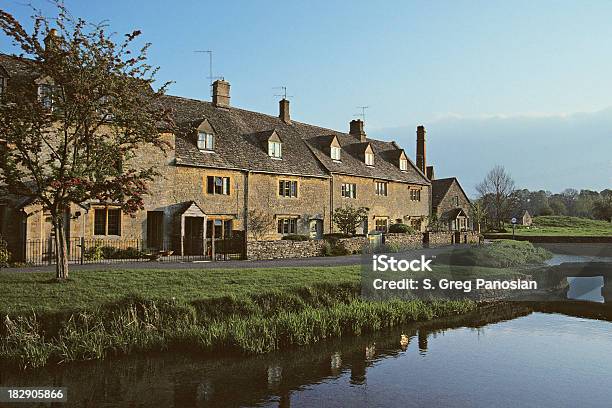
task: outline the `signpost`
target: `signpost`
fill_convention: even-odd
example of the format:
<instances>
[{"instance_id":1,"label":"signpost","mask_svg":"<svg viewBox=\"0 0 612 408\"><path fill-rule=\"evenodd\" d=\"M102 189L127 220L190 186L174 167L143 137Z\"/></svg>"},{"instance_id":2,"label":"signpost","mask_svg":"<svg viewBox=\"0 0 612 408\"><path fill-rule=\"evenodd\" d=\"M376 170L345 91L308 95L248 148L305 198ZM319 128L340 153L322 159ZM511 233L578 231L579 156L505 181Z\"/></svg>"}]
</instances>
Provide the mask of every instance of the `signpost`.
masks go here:
<instances>
[{"instance_id":1,"label":"signpost","mask_svg":"<svg viewBox=\"0 0 612 408\"><path fill-rule=\"evenodd\" d=\"M513 217L511 220L512 226L512 235L513 241L515 238L515 226L517 222L517 218Z\"/></svg>"}]
</instances>

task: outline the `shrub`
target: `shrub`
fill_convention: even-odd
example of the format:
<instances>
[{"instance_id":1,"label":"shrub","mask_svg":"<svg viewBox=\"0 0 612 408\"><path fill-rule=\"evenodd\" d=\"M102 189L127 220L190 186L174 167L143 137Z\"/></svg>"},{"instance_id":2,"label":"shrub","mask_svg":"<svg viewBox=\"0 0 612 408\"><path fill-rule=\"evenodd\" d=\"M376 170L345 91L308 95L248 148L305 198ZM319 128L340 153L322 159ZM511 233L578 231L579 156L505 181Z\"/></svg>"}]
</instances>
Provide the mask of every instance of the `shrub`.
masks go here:
<instances>
[{"instance_id":1,"label":"shrub","mask_svg":"<svg viewBox=\"0 0 612 408\"><path fill-rule=\"evenodd\" d=\"M306 235L296 234L289 234L291 235L286 235L282 237L282 240L299 241L306 241L310 240L310 237Z\"/></svg>"},{"instance_id":2,"label":"shrub","mask_svg":"<svg viewBox=\"0 0 612 408\"><path fill-rule=\"evenodd\" d=\"M416 230L410 226L402 223L396 223L398 224L394 224L390 225L389 230L390 233L401 233L412 234L416 233Z\"/></svg>"},{"instance_id":3,"label":"shrub","mask_svg":"<svg viewBox=\"0 0 612 408\"><path fill-rule=\"evenodd\" d=\"M10 260L10 251L9 253L7 242L0 235L0 268L4 267L8 267L8 264Z\"/></svg>"},{"instance_id":4,"label":"shrub","mask_svg":"<svg viewBox=\"0 0 612 408\"><path fill-rule=\"evenodd\" d=\"M490 244L473 248L456 250L438 255L436 261L443 264L453 265L478 266L500 268L512 267L533 264L541 264L552 256L550 252L542 248L534 247L530 242L509 240L498 240Z\"/></svg>"}]
</instances>

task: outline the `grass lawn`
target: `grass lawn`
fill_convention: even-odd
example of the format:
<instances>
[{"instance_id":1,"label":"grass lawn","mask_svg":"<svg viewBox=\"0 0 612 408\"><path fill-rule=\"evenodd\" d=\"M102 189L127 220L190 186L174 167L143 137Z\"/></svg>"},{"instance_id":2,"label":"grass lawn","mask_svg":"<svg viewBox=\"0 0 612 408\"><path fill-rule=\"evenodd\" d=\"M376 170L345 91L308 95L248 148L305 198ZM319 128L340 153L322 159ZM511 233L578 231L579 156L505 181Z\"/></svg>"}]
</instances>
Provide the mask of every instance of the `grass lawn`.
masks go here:
<instances>
[{"instance_id":1,"label":"grass lawn","mask_svg":"<svg viewBox=\"0 0 612 408\"><path fill-rule=\"evenodd\" d=\"M332 267L237 269L167 270L132 270L114 269L95 271L74 271L70 273L71 281L60 284L51 281L53 273L16 273L6 272L0 273L0 312L9 312L13 313L32 310L51 312L55 311L88 309L123 298L129 295L136 295L151 299L174 299L187 302L231 295L235 296L285 289L291 287L302 287L324 282L335 283L359 283L359 266Z\"/></svg>"},{"instance_id":2,"label":"grass lawn","mask_svg":"<svg viewBox=\"0 0 612 408\"><path fill-rule=\"evenodd\" d=\"M612 223L605 221L565 216L539 216L534 218L533 225L529 227L518 225L516 227L515 234L523 236L612 236ZM507 225L508 233L492 234L506 237L511 235L512 225Z\"/></svg>"},{"instance_id":3,"label":"grass lawn","mask_svg":"<svg viewBox=\"0 0 612 408\"><path fill-rule=\"evenodd\" d=\"M72 311L87 310L122 299L130 295L134 295L149 299L168 300L174 298L178 301L191 302L226 296L234 296L240 299L243 295L260 294L294 288L301 288L318 284L352 284L357 288L360 282L360 265L351 266L250 269L158 270L128 270L72 271L70 282L59 284L51 281L52 273L0 273L0 313L20 314L34 311L41 312ZM465 279L484 276L499 277L514 274L514 270L471 266L454 266L435 264L431 275L449 276L451 274Z\"/></svg>"}]
</instances>

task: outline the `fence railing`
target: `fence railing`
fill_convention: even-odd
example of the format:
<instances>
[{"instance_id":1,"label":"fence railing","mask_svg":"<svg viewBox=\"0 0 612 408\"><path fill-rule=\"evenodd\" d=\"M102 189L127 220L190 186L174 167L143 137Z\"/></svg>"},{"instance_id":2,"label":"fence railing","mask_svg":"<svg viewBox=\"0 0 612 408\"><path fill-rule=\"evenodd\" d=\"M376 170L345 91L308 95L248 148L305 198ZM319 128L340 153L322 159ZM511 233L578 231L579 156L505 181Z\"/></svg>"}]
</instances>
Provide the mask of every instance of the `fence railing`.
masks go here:
<instances>
[{"instance_id":1,"label":"fence railing","mask_svg":"<svg viewBox=\"0 0 612 408\"><path fill-rule=\"evenodd\" d=\"M68 262L72 264L117 263L148 261L181 262L240 259L244 259L244 243L242 239L209 239L186 243L181 246L180 241L169 240L149 245L146 240L138 239L121 239L71 238L66 241ZM31 265L49 265L55 263L55 243L53 239L26 240L22 253L21 261Z\"/></svg>"}]
</instances>

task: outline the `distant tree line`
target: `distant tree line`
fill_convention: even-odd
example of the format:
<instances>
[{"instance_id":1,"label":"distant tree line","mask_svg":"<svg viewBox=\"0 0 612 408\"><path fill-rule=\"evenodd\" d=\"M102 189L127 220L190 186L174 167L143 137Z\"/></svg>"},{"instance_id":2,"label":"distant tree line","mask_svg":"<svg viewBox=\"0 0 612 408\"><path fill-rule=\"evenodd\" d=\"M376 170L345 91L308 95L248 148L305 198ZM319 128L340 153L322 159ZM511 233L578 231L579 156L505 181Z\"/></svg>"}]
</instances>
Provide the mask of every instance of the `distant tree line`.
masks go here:
<instances>
[{"instance_id":1,"label":"distant tree line","mask_svg":"<svg viewBox=\"0 0 612 408\"><path fill-rule=\"evenodd\" d=\"M585 189L579 191L572 188L567 188L563 192L554 194L548 191L541 190L537 191L530 191L526 189L515 190L509 197L512 206L517 214L521 210L527 210L533 215L562 215L605 220L610 221L612 217L612 189L605 189L599 192Z\"/></svg>"},{"instance_id":2,"label":"distant tree line","mask_svg":"<svg viewBox=\"0 0 612 408\"><path fill-rule=\"evenodd\" d=\"M532 191L525 189L517 189L511 175L501 166L495 166L476 187L479 196L472 204L471 215L474 222L480 227L500 229L514 216L520 216L523 210L527 210L533 216L560 215L604 220L612 222L612 189L605 189L599 192L585 189L579 191L575 189L569 188L560 193L552 193L544 190Z\"/></svg>"}]
</instances>

